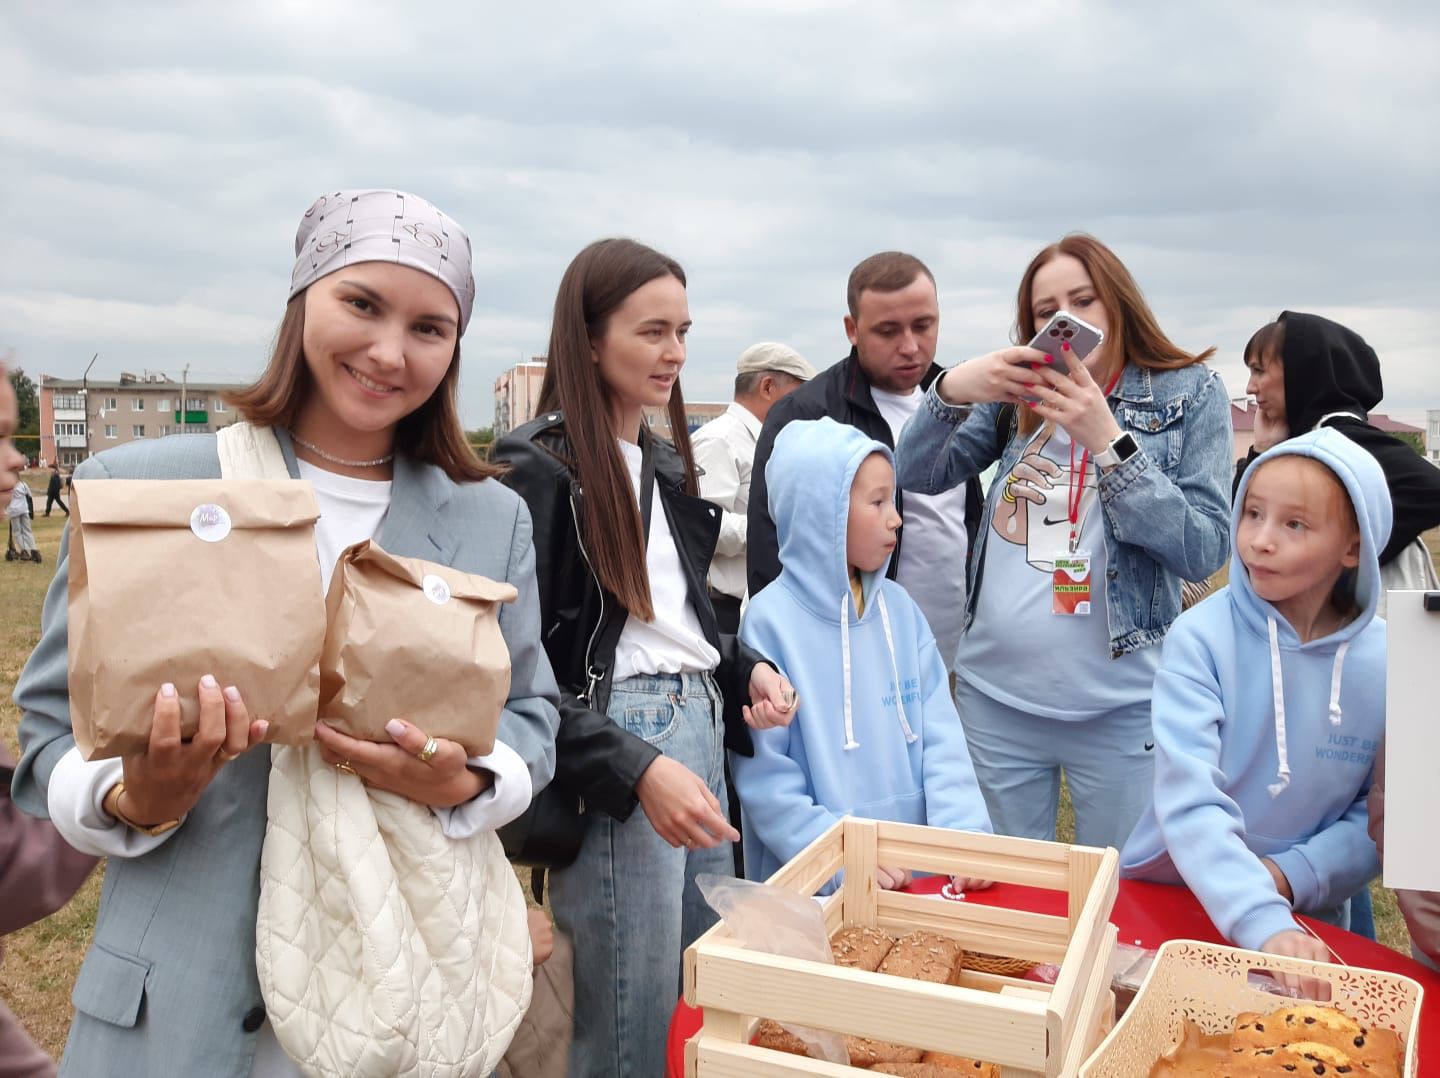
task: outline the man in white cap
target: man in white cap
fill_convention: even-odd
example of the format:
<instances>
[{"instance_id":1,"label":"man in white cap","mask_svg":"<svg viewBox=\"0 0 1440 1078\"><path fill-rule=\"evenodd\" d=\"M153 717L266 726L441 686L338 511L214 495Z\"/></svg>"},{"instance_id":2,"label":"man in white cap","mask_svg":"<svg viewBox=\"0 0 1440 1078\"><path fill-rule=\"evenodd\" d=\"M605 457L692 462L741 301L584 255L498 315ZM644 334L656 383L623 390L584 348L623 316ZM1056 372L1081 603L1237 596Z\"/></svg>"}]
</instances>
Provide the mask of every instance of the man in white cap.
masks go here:
<instances>
[{"instance_id":1,"label":"man in white cap","mask_svg":"<svg viewBox=\"0 0 1440 1078\"><path fill-rule=\"evenodd\" d=\"M783 344L767 342L749 346L738 358L733 401L724 413L698 429L692 437L693 454L701 470L699 482L701 496L722 508L722 525L709 577L710 595L721 632L738 633L741 607L746 588L746 550L747 516L753 459L762 426L773 405L815 375L815 369L797 351Z\"/></svg>"}]
</instances>

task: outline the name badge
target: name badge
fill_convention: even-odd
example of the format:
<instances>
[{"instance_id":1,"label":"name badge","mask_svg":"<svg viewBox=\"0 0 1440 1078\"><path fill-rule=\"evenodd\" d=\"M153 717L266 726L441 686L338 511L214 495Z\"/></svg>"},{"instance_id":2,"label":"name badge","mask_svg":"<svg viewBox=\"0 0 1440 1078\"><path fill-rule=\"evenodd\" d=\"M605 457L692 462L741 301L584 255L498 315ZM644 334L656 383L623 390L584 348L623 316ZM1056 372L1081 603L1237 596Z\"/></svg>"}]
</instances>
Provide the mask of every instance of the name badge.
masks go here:
<instances>
[{"instance_id":1,"label":"name badge","mask_svg":"<svg viewBox=\"0 0 1440 1078\"><path fill-rule=\"evenodd\" d=\"M1052 579L1052 613L1057 615L1078 616L1090 615L1091 609L1091 557L1088 552L1058 553L1055 558Z\"/></svg>"}]
</instances>

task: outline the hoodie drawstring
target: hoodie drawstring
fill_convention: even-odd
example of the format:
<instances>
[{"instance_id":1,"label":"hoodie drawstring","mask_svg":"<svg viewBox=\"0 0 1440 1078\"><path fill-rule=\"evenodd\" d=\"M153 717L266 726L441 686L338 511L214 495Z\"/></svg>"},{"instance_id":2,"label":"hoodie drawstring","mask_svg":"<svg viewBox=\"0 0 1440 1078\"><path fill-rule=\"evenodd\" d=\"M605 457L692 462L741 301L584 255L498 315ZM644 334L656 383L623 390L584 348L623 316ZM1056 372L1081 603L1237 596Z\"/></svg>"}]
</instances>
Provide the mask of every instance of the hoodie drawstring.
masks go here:
<instances>
[{"instance_id":1,"label":"hoodie drawstring","mask_svg":"<svg viewBox=\"0 0 1440 1078\"><path fill-rule=\"evenodd\" d=\"M1276 618L1272 615L1267 617L1270 651L1276 746L1279 765L1276 782L1268 786L1269 795L1276 797L1288 787L1291 776L1288 760L1286 737L1285 712L1281 657L1278 641L1278 630Z\"/></svg>"},{"instance_id":2,"label":"hoodie drawstring","mask_svg":"<svg viewBox=\"0 0 1440 1078\"><path fill-rule=\"evenodd\" d=\"M1342 719L1342 713L1340 703L1340 697L1343 662L1351 641L1347 639L1340 644L1337 650L1332 670L1332 676L1329 706L1329 720L1332 726L1340 726Z\"/></svg>"},{"instance_id":3,"label":"hoodie drawstring","mask_svg":"<svg viewBox=\"0 0 1440 1078\"><path fill-rule=\"evenodd\" d=\"M843 688L843 707L845 736L844 749L851 750L859 747L859 743L854 739L852 711L851 676L851 658L849 638L849 617L853 598L847 586L841 599L840 608L840 623L842 644Z\"/></svg>"},{"instance_id":4,"label":"hoodie drawstring","mask_svg":"<svg viewBox=\"0 0 1440 1078\"><path fill-rule=\"evenodd\" d=\"M903 703L903 690L898 671L898 666L891 627L883 591L878 594L878 606L891 663L896 692L896 702L901 726L907 743L913 743L918 739L908 722Z\"/></svg>"},{"instance_id":5,"label":"hoodie drawstring","mask_svg":"<svg viewBox=\"0 0 1440 1078\"><path fill-rule=\"evenodd\" d=\"M859 744L854 737L851 683L851 657L849 635L849 618L853 599L848 587L840 603L840 617L843 677L843 707L845 736L844 749L849 750L858 748ZM903 702L903 687L900 681L891 625L883 592L877 593L877 603L889 654L896 693L896 702L900 723L907 743L913 743L919 739L908 722Z\"/></svg>"},{"instance_id":6,"label":"hoodie drawstring","mask_svg":"<svg viewBox=\"0 0 1440 1078\"><path fill-rule=\"evenodd\" d=\"M1278 641L1278 630L1276 618L1272 615L1267 618L1269 637L1275 721L1275 738L1279 765L1276 782L1268 787L1270 795L1275 798L1289 786L1291 774L1288 762L1281 657ZM1337 727L1342 723L1341 694L1343 665L1351 641L1345 640L1338 646L1333 663L1328 710L1329 723Z\"/></svg>"}]
</instances>

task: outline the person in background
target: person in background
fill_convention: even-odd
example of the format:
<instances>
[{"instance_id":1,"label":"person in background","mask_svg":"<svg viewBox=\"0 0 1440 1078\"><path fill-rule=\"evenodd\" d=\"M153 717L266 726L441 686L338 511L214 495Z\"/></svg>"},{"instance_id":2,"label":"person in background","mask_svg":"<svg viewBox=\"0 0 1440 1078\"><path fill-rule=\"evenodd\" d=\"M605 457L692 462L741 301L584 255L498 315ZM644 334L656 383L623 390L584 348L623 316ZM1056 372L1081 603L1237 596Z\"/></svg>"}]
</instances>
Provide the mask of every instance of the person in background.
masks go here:
<instances>
[{"instance_id":1,"label":"person in background","mask_svg":"<svg viewBox=\"0 0 1440 1078\"><path fill-rule=\"evenodd\" d=\"M5 511L10 531L10 549L16 559L23 561L41 562L42 558L34 537L32 525L34 514L33 497L27 483L18 478L10 492Z\"/></svg>"},{"instance_id":2,"label":"person in background","mask_svg":"<svg viewBox=\"0 0 1440 1078\"><path fill-rule=\"evenodd\" d=\"M790 421L828 417L855 427L893 451L907 421L919 410L923 396L943 371L935 362L940 319L934 276L920 259L902 252L883 252L862 260L851 272L847 286L847 312L842 322L851 347L850 355L777 404L766 419L756 450L750 503L747 560L751 598L781 573L775 527L767 499L764 471L777 436ZM966 563L979 524L982 495L977 478L940 491L913 491L902 482L896 504L905 521L886 575L903 585L920 607L934 635L946 669L951 673L966 602Z\"/></svg>"},{"instance_id":3,"label":"person in background","mask_svg":"<svg viewBox=\"0 0 1440 1078\"><path fill-rule=\"evenodd\" d=\"M68 507L61 497L62 487L62 478L58 462L52 467L47 486L47 497L44 515L49 518L53 506L57 504L68 517L69 513Z\"/></svg>"},{"instance_id":4,"label":"person in background","mask_svg":"<svg viewBox=\"0 0 1440 1078\"><path fill-rule=\"evenodd\" d=\"M0 936L7 935L60 909L78 889L98 861L73 849L50 822L21 813L12 802L10 789L15 764L6 746L0 743ZM0 1076L7 1078L51 1078L55 1073L55 1062L30 1039L6 1005L0 1001ZM0 499L7 499L17 483L25 460L10 441L18 422L16 397L10 381L0 366Z\"/></svg>"},{"instance_id":5,"label":"person in background","mask_svg":"<svg viewBox=\"0 0 1440 1078\"><path fill-rule=\"evenodd\" d=\"M951 491L999 460L985 507L985 524L970 559L970 589L956 668L956 702L997 834L1054 840L1062 770L1074 804L1077 843L1120 848L1150 797L1153 769L1149 694L1164 634L1180 611L1182 580L1204 580L1222 565L1228 548L1226 490L1233 437L1224 382L1204 362L1213 350L1193 355L1165 336L1130 272L1111 250L1089 235L1072 234L1038 252L1023 272L1017 298L1019 341L1028 341L1062 309L1102 330L1105 340L1080 362L1065 342L1047 352L1025 346L1006 348L952 367L933 383L897 450L899 483L906 494Z\"/></svg>"},{"instance_id":6,"label":"person in background","mask_svg":"<svg viewBox=\"0 0 1440 1078\"><path fill-rule=\"evenodd\" d=\"M752 470L757 442L763 424L775 404L815 376L815 370L805 358L788 345L765 342L745 348L737 362L733 400L724 413L700 427L690 438L699 473L699 495L721 507L721 529L709 577L710 597L721 632L738 634L742 602L746 593L746 534Z\"/></svg>"},{"instance_id":7,"label":"person in background","mask_svg":"<svg viewBox=\"0 0 1440 1078\"><path fill-rule=\"evenodd\" d=\"M1284 442L1259 457L1242 481L1231 523L1234 551L1227 586L1182 615L1170 629L1155 682L1153 711L1156 763L1153 800L1121 853L1121 871L1126 877L1187 885L1196 895L1220 933L1241 947L1326 962L1328 949L1295 922L1296 911L1348 928L1349 897L1379 870L1377 850L1367 832L1367 793L1385 721L1386 624L1374 616L1381 588L1378 555L1390 533L1390 501L1379 465L1366 451L1336 431L1320 430Z\"/></svg>"},{"instance_id":8,"label":"person in background","mask_svg":"<svg viewBox=\"0 0 1440 1078\"><path fill-rule=\"evenodd\" d=\"M1440 971L1440 892L1405 889L1395 889L1396 901L1411 936L1412 952L1416 959ZM1386 776L1385 763L1385 744L1383 739L1376 755L1374 776L1368 799L1369 833L1376 846L1382 867L1385 855L1384 838Z\"/></svg>"}]
</instances>

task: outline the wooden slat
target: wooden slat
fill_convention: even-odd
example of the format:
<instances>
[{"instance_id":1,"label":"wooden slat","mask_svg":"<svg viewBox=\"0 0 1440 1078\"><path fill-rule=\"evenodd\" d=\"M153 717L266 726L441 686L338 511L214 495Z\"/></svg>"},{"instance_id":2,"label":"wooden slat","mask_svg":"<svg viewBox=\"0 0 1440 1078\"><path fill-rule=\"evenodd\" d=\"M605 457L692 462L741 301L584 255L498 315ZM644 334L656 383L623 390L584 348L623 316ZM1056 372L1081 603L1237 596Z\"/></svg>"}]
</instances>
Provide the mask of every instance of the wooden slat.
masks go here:
<instances>
[{"instance_id":1,"label":"wooden slat","mask_svg":"<svg viewBox=\"0 0 1440 1078\"><path fill-rule=\"evenodd\" d=\"M1046 1006L1032 1000L1011 1000L988 992L910 980L758 953L718 945L699 956L698 995L708 1023L712 1010L755 1013L786 1021L940 1051L983 1058L1006 1065L1043 1069L1047 1053Z\"/></svg>"},{"instance_id":2,"label":"wooden slat","mask_svg":"<svg viewBox=\"0 0 1440 1078\"><path fill-rule=\"evenodd\" d=\"M1066 1076L1076 1075L1083 1063L1096 1048L1114 1022L1114 995L1110 988L1109 966L1116 947L1118 931L1114 925L1107 924L1103 932L1096 965L1077 1010L1075 1025L1071 1038L1065 1048L1059 1073Z\"/></svg>"},{"instance_id":3,"label":"wooden slat","mask_svg":"<svg viewBox=\"0 0 1440 1078\"><path fill-rule=\"evenodd\" d=\"M876 892L877 840L875 822L847 816L842 822L845 875L841 888L844 920L847 924L873 926L876 918Z\"/></svg>"},{"instance_id":4,"label":"wooden slat","mask_svg":"<svg viewBox=\"0 0 1440 1078\"><path fill-rule=\"evenodd\" d=\"M1003 882L1067 891L1070 876L1067 847L1059 844L958 831L948 831L915 825L881 822L878 826L880 862L937 874L972 876Z\"/></svg>"},{"instance_id":5,"label":"wooden slat","mask_svg":"<svg viewBox=\"0 0 1440 1078\"><path fill-rule=\"evenodd\" d=\"M1044 962L1060 964L1069 945L1068 920L1062 917L940 900L935 898L883 891L877 898L877 925L897 933L923 928L953 937L968 949Z\"/></svg>"},{"instance_id":6,"label":"wooden slat","mask_svg":"<svg viewBox=\"0 0 1440 1078\"><path fill-rule=\"evenodd\" d=\"M836 825L820 836L768 879L767 883L785 887L811 897L841 869L843 861L843 842L841 825Z\"/></svg>"},{"instance_id":7,"label":"wooden slat","mask_svg":"<svg viewBox=\"0 0 1440 1078\"><path fill-rule=\"evenodd\" d=\"M748 1045L737 1045L702 1035L693 1042L698 1064L694 1078L792 1078L797 1075L831 1078L855 1078L869 1073L860 1069L758 1048Z\"/></svg>"}]
</instances>

